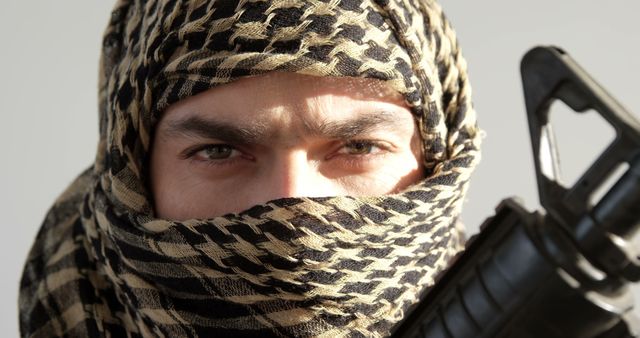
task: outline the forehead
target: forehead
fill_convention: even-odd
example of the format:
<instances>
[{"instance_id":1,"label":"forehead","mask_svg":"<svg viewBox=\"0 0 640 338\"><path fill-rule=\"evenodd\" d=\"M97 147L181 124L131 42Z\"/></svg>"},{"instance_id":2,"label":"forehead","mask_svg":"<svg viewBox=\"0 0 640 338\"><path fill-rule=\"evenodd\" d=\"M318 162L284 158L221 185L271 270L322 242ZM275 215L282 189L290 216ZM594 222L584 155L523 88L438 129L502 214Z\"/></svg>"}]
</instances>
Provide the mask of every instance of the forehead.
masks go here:
<instances>
[{"instance_id":1,"label":"forehead","mask_svg":"<svg viewBox=\"0 0 640 338\"><path fill-rule=\"evenodd\" d=\"M263 75L243 78L221 87L221 89L234 90L262 91L272 94L298 94L298 96L316 96L329 94L343 96L348 96L354 99L361 100L375 99L396 101L401 99L402 97L398 92L394 90L383 81L378 79L357 77L330 77L316 76L285 72L271 72Z\"/></svg>"},{"instance_id":2,"label":"forehead","mask_svg":"<svg viewBox=\"0 0 640 338\"><path fill-rule=\"evenodd\" d=\"M196 114L211 113L231 122L241 115L257 119L267 116L272 116L282 121L300 113L305 113L311 117L326 119L340 119L364 110L384 110L392 113L399 110L408 110L403 96L382 81L368 78L336 77L320 77L290 73L276 73L244 78L233 82L215 87L202 93L181 100L167 108L163 115L163 119L183 118L185 114Z\"/></svg>"}]
</instances>

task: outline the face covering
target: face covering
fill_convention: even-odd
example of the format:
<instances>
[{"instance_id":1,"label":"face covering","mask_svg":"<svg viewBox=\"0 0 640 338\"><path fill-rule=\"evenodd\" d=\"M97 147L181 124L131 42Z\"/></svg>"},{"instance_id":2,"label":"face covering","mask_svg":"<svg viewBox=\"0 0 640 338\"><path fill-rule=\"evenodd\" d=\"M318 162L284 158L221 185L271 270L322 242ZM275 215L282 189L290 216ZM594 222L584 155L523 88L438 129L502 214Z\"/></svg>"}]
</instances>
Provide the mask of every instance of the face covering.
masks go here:
<instances>
[{"instance_id":1,"label":"face covering","mask_svg":"<svg viewBox=\"0 0 640 338\"><path fill-rule=\"evenodd\" d=\"M458 220L469 177L479 158L479 137L465 65L453 31L438 5L432 1L382 1L337 0L317 1L257 0L218 1L120 0L116 5L104 36L99 85L100 138L95 162L61 195L47 215L26 262L20 288L20 328L23 336L207 337L218 336L309 336L332 337L384 336L406 315L462 246L463 238ZM244 212L212 218L177 222L155 218L147 181L149 149L155 124L169 104L237 79L278 71L320 76L368 77L382 80L404 96L418 123L423 143L425 179L398 194L370 197L283 198L252 207Z\"/></svg>"}]
</instances>

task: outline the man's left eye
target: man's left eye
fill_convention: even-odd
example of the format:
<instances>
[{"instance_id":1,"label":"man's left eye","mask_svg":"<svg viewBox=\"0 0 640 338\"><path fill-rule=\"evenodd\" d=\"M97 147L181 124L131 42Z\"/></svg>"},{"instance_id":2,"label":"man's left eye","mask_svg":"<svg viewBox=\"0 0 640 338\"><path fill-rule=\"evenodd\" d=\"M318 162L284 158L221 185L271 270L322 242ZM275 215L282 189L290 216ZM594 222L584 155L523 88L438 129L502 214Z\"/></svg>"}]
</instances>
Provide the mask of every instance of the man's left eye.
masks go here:
<instances>
[{"instance_id":1,"label":"man's left eye","mask_svg":"<svg viewBox=\"0 0 640 338\"><path fill-rule=\"evenodd\" d=\"M378 152L384 150L384 147L378 142L371 141L365 140L355 140L347 142L344 146L343 149L337 153L352 155L364 155Z\"/></svg>"}]
</instances>

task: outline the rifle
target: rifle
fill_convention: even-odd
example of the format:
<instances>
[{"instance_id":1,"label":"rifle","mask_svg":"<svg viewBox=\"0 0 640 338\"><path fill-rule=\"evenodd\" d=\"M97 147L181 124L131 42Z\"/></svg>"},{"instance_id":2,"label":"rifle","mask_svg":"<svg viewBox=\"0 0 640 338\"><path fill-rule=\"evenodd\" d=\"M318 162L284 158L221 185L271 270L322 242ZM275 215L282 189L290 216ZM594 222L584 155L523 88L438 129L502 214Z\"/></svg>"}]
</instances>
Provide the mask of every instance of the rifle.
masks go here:
<instances>
[{"instance_id":1,"label":"rifle","mask_svg":"<svg viewBox=\"0 0 640 338\"><path fill-rule=\"evenodd\" d=\"M520 65L540 199L543 210L529 212L514 198L505 199L497 206L495 215L484 222L479 233L468 241L466 248L408 315L391 333L394 338L416 337L437 338L487 337L606 338L640 337L640 324L633 314L633 296L629 287L640 280L640 249L632 243L640 231L640 123L588 75L566 52L554 47L537 47L526 53ZM549 117L551 102L561 100L577 113L594 108L616 131L616 138L578 180L573 187L567 188L559 183L558 160ZM598 202L590 202L591 197L605 182L615 168L626 163L628 169Z\"/></svg>"}]
</instances>

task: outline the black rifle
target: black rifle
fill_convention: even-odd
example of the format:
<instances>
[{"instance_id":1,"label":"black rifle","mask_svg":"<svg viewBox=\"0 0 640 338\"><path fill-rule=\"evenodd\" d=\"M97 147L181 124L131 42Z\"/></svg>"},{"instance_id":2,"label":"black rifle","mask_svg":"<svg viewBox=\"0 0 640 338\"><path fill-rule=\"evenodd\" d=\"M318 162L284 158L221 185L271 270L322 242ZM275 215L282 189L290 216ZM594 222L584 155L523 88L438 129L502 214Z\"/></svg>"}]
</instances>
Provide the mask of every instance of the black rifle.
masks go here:
<instances>
[{"instance_id":1,"label":"black rifle","mask_svg":"<svg viewBox=\"0 0 640 338\"><path fill-rule=\"evenodd\" d=\"M544 210L530 213L514 199L506 199L497 207L495 215L484 222L480 233L470 239L465 250L402 322L393 331L392 337L462 338L469 337L619 338L640 336L638 320L633 318L633 297L629 285L640 280L640 258L632 240L640 230L640 124L561 49L551 47L537 47L528 52L522 60L521 71L535 162L540 201ZM556 152L548 116L551 103L558 98L576 112L594 109L616 129L617 137L570 189L558 183ZM626 162L627 170L597 203L589 203L590 198L618 166Z\"/></svg>"}]
</instances>

